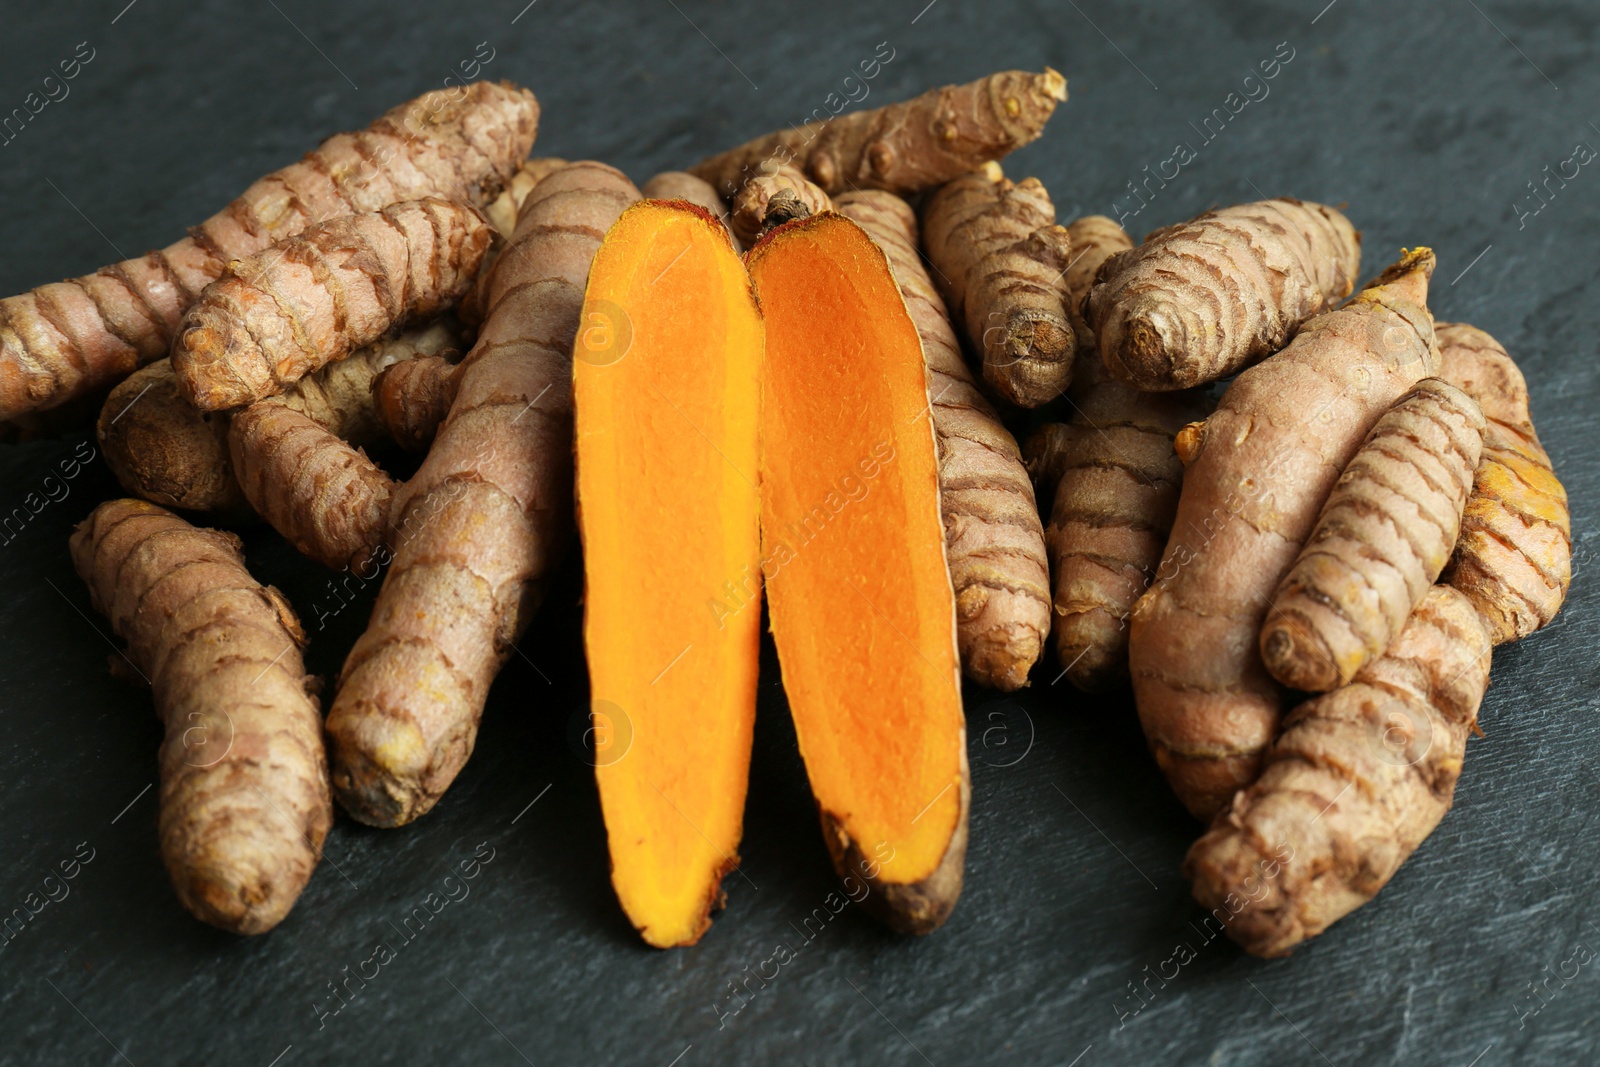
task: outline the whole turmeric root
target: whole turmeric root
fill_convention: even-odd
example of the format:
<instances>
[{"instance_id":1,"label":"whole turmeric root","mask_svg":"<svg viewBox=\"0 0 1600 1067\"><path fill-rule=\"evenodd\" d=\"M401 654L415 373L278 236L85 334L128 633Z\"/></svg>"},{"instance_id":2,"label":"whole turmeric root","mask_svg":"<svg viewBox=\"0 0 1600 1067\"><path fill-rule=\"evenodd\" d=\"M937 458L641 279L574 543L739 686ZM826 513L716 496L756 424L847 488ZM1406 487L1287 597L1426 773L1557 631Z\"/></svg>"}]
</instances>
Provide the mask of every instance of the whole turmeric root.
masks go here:
<instances>
[{"instance_id":1,"label":"whole turmeric root","mask_svg":"<svg viewBox=\"0 0 1600 1067\"><path fill-rule=\"evenodd\" d=\"M1494 337L1467 324L1448 324L1437 328L1442 357L1440 376L1476 398L1487 419L1482 456L1462 522L1462 533L1445 579L1468 595L1487 619L1495 644L1517 640L1548 624L1559 611L1571 581L1571 537L1567 495L1537 437L1529 412L1527 388L1521 372Z\"/></svg>"},{"instance_id":2,"label":"whole turmeric root","mask_svg":"<svg viewBox=\"0 0 1600 1067\"><path fill-rule=\"evenodd\" d=\"M392 440L405 450L415 453L425 453L431 445L437 430L444 422L455 396L461 364L457 353L437 353L394 364L382 371L372 383L371 392L378 417Z\"/></svg>"},{"instance_id":3,"label":"whole turmeric root","mask_svg":"<svg viewBox=\"0 0 1600 1067\"><path fill-rule=\"evenodd\" d=\"M1436 372L1438 356L1425 296L1435 260L1430 249L1409 251L1347 305L1309 321L1285 350L1238 376L1204 425L1184 430L1176 443L1180 457L1188 458L1174 528L1155 581L1135 608L1130 636L1130 669L1140 718L1154 755L1181 800L1197 818L1208 819L1257 774L1263 754L1276 732L1283 695L1261 662L1257 640L1275 587L1294 562L1337 478L1381 415L1422 378Z\"/></svg>"},{"instance_id":4,"label":"whole turmeric root","mask_svg":"<svg viewBox=\"0 0 1600 1067\"><path fill-rule=\"evenodd\" d=\"M166 507L201 513L225 522L246 521L255 514L236 476L228 444L232 413L199 411L182 394L169 360L162 359L136 371L113 390L101 410L97 434L108 464L126 492ZM370 448L399 433L433 435L427 419L443 420L435 398L423 395L421 388L379 410L373 395L374 376L384 369L428 357L444 360L458 356L459 331L441 321L379 342L303 378L271 402L306 417L326 431L329 449ZM269 434L259 447L248 446L243 460L253 466L268 462L277 436ZM283 513L293 515L308 501L292 494L284 498Z\"/></svg>"},{"instance_id":5,"label":"whole turmeric root","mask_svg":"<svg viewBox=\"0 0 1600 1067\"><path fill-rule=\"evenodd\" d=\"M1212 211L1186 223L1154 231L1140 247L1115 257L1091 292L1086 313L1107 370L1118 380L1147 391L1188 388L1222 378L1282 348L1304 322L1350 293L1360 262L1359 236L1342 213L1320 204L1280 198Z\"/></svg>"},{"instance_id":6,"label":"whole turmeric root","mask_svg":"<svg viewBox=\"0 0 1600 1067\"><path fill-rule=\"evenodd\" d=\"M741 251L741 246L733 231L729 205L712 185L704 179L685 171L666 171L653 176L641 189L642 197L649 199L678 199L702 208L717 217L734 242L735 251Z\"/></svg>"},{"instance_id":7,"label":"whole turmeric root","mask_svg":"<svg viewBox=\"0 0 1600 1067\"><path fill-rule=\"evenodd\" d=\"M424 359L443 361L454 332L443 324L396 342L371 346L300 381L290 392L253 403L232 416L228 442L233 469L245 495L257 513L305 556L332 569L363 570L386 538L390 508L396 484L356 442L376 442L388 436L385 418L443 419L449 402L412 394L382 413L374 399L375 380L385 368L402 365L396 359L432 350ZM450 392L450 382L430 378L426 383L443 392ZM403 431L416 434L416 425L406 425Z\"/></svg>"},{"instance_id":8,"label":"whole turmeric root","mask_svg":"<svg viewBox=\"0 0 1600 1067\"><path fill-rule=\"evenodd\" d=\"M835 209L828 194L806 178L796 167L786 164L750 179L734 196L731 221L734 234L744 246L749 247L765 232L785 222Z\"/></svg>"},{"instance_id":9,"label":"whole turmeric root","mask_svg":"<svg viewBox=\"0 0 1600 1067\"><path fill-rule=\"evenodd\" d=\"M270 930L288 914L319 860L332 815L318 707L309 694L300 651L306 639L290 606L275 589L258 585L245 568L237 537L194 527L154 504L126 498L101 504L70 539L73 562L94 603L128 645L128 659L149 682L166 732L160 755L160 831L162 856L181 901L197 918L235 933L256 934Z\"/></svg>"},{"instance_id":10,"label":"whole turmeric root","mask_svg":"<svg viewBox=\"0 0 1600 1067\"><path fill-rule=\"evenodd\" d=\"M1066 80L1049 68L1039 74L1020 71L1000 72L971 83L932 90L912 100L820 120L765 136L698 163L691 171L729 198L766 166L795 162L809 179L832 196L849 189L882 189L905 196L940 185L1036 139L1058 103L1066 99Z\"/></svg>"},{"instance_id":11,"label":"whole turmeric root","mask_svg":"<svg viewBox=\"0 0 1600 1067\"><path fill-rule=\"evenodd\" d=\"M923 207L923 244L954 319L965 324L967 340L981 354L984 378L1009 402L1031 409L1058 397L1071 383L1076 346L1074 331L1065 306L1068 298L1066 275L1073 249L1067 229L1056 224L1054 205L1044 187L1035 177L1012 183L994 162L941 186Z\"/></svg>"},{"instance_id":12,"label":"whole turmeric root","mask_svg":"<svg viewBox=\"0 0 1600 1067\"><path fill-rule=\"evenodd\" d=\"M513 235L520 208L537 184L551 172L567 165L567 160L554 157L541 157L523 161L503 192L484 208L485 217L494 228L496 239L491 242L476 277L455 308L455 314L462 323L475 328L482 323L484 294L495 262Z\"/></svg>"},{"instance_id":13,"label":"whole turmeric root","mask_svg":"<svg viewBox=\"0 0 1600 1067\"><path fill-rule=\"evenodd\" d=\"M1049 576L1041 523L1030 482L1017 445L979 389L963 359L947 313L917 254L915 212L902 200L888 192L861 191L838 196L837 209L860 225L884 252L921 339L928 372L929 408L939 446L939 476L948 563L956 596L959 650L965 673L974 680L1007 692L1024 686L1041 653L1050 623Z\"/></svg>"},{"instance_id":14,"label":"whole turmeric root","mask_svg":"<svg viewBox=\"0 0 1600 1067\"><path fill-rule=\"evenodd\" d=\"M1234 797L1232 805L1190 849L1184 866L1195 897L1234 940L1256 956L1281 956L1371 899L1433 830L1450 808L1465 752L1488 681L1492 646L1483 620L1466 596L1447 586L1432 586L1387 652L1363 666L1349 685L1307 701L1289 714L1257 780Z\"/></svg>"},{"instance_id":15,"label":"whole turmeric root","mask_svg":"<svg viewBox=\"0 0 1600 1067\"><path fill-rule=\"evenodd\" d=\"M535 137L540 109L532 93L506 83L475 82L461 90L435 90L390 110L363 131L335 135L302 160L260 179L228 206L166 249L119 263L78 279L45 285L23 295L0 300L0 420L51 407L113 385L141 365L166 356L181 317L205 287L220 277L230 261L251 256L313 225L343 214L376 211L398 202L440 196L482 205L495 197L527 155Z\"/></svg>"},{"instance_id":16,"label":"whole turmeric root","mask_svg":"<svg viewBox=\"0 0 1600 1067\"><path fill-rule=\"evenodd\" d=\"M544 583L571 535L572 457L571 360L588 269L603 234L639 193L623 175L604 164L578 161L540 181L522 208L515 237L497 264L489 291L488 318L461 368L451 411L420 470L395 496L391 517L394 556L367 629L347 657L326 727L332 751L333 785L342 806L360 821L382 826L400 826L431 810L470 755L488 689L539 602Z\"/></svg>"},{"instance_id":17,"label":"whole turmeric root","mask_svg":"<svg viewBox=\"0 0 1600 1067\"><path fill-rule=\"evenodd\" d=\"M1380 419L1339 479L1297 561L1278 586L1259 644L1264 663L1275 678L1290 688L1322 693L1348 683L1361 667L1387 649L1443 569L1456 543L1482 446L1484 418L1477 403L1459 389L1437 378L1424 379Z\"/></svg>"},{"instance_id":18,"label":"whole turmeric root","mask_svg":"<svg viewBox=\"0 0 1600 1067\"><path fill-rule=\"evenodd\" d=\"M438 198L392 205L378 212L337 218L269 250L231 265L228 274L210 286L185 316L171 358L181 389L196 407L207 411L235 407L279 393L308 373L378 339L400 322L433 317L455 304L475 278L490 243L492 229L477 209Z\"/></svg>"},{"instance_id":19,"label":"whole turmeric root","mask_svg":"<svg viewBox=\"0 0 1600 1067\"><path fill-rule=\"evenodd\" d=\"M1076 369L1068 396L1070 421L1043 425L1024 449L1035 480L1041 511L1050 517L1044 533L1053 583L1053 644L1068 681L1084 692L1101 692L1127 679L1129 621L1132 609L1151 581L1170 532L1182 478L1182 465L1173 452L1173 437L1186 424L1204 416L1210 407L1202 390L1146 394L1114 381L1104 370L1092 337L1077 310L1106 258L1133 246L1121 226L1105 216L1086 216L1067 226L1074 254L1065 276L1067 313L1077 336Z\"/></svg>"}]
</instances>

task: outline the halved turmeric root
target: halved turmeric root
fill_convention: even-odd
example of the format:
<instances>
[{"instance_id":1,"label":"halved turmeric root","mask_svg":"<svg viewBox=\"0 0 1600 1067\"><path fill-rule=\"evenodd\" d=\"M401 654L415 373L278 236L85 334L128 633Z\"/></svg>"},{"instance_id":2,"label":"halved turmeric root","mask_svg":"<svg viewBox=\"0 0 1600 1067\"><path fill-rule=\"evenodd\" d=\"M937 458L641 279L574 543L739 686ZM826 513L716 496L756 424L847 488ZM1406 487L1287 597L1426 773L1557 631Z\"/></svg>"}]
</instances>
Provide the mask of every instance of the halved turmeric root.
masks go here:
<instances>
[{"instance_id":1,"label":"halved turmeric root","mask_svg":"<svg viewBox=\"0 0 1600 1067\"><path fill-rule=\"evenodd\" d=\"M838 873L871 887L863 903L896 930L924 934L945 922L960 892L970 796L955 633L955 600L946 563L939 500L939 475L921 342L883 253L857 225L840 215L823 214L775 229L746 256L766 323L761 472L762 569L768 585L770 618L799 745Z\"/></svg>"},{"instance_id":2,"label":"halved turmeric root","mask_svg":"<svg viewBox=\"0 0 1600 1067\"><path fill-rule=\"evenodd\" d=\"M590 272L574 358L578 502L586 570L585 627L597 743L596 772L611 854L612 881L624 910L647 942L658 947L694 944L710 925L709 912L722 903L721 880L737 863L754 722L760 623L758 459L762 325L748 277L720 222L708 212L681 202L648 201L629 208L609 230Z\"/></svg>"}]
</instances>

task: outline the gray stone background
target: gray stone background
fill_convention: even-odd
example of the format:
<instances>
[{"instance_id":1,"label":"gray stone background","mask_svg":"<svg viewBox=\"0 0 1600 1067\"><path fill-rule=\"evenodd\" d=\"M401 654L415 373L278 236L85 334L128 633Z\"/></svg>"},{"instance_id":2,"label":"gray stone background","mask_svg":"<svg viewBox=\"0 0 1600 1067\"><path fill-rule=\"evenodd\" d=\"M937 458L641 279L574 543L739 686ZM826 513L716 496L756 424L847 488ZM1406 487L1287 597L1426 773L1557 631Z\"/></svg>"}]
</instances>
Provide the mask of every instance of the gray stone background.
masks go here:
<instances>
[{"instance_id":1,"label":"gray stone background","mask_svg":"<svg viewBox=\"0 0 1600 1067\"><path fill-rule=\"evenodd\" d=\"M0 292L12 293L171 241L266 172L442 80L485 41L494 54L482 74L529 84L545 106L538 153L608 160L639 180L809 114L886 41L894 56L871 83L867 107L1002 68L1057 66L1072 91L1042 140L1006 164L1049 184L1062 216L1134 210L1126 185L1187 140L1199 157L1127 223L1136 236L1212 206L1283 194L1342 204L1364 232L1368 275L1406 244L1436 248L1435 311L1496 333L1526 369L1539 428L1572 495L1578 573L1565 613L1548 632L1500 652L1453 812L1377 900L1286 960L1257 962L1222 941L1203 946L1178 863L1197 830L1165 790L1124 700L1082 698L1044 668L1019 697L967 691L974 797L966 892L948 927L919 942L891 936L850 908L809 941L797 929L836 884L823 850L768 645L741 870L726 881L729 903L699 947L663 953L642 946L614 904L592 774L567 739L585 704L575 557L493 691L475 756L436 812L400 832L337 824L321 867L290 918L271 935L246 941L202 926L178 906L157 856L154 753L160 736L147 696L107 677L107 638L66 558L69 529L116 487L98 457L0 551L0 912L19 906L61 860L92 855L69 887L0 948L0 1061L25 1064L607 1063L687 1067L710 1063L1473 1064L1595 1063L1600 963L1529 992L1585 947L1599 950L1594 528L1600 473L1584 437L1599 405L1596 166L1536 200L1530 186L1600 137L1595 50L1600 10L1576 0L1141 3L925 1L746 5L698 0L606 5L556 0L439 4L109 1L7 6L0 18L0 114L11 110L84 41L94 56L60 98L0 149ZM248 537L251 567L287 592L312 629L311 669L330 675L365 621L371 589L340 610L323 573L260 531ZM464 900L450 905L342 1008L329 990L480 842L494 853ZM0 511L10 513L86 436L0 448ZM1293 53L1269 87L1202 147L1196 128L1262 60ZM1199 955L1141 1005L1130 994L1183 940ZM800 955L744 1001L729 992L783 942Z\"/></svg>"}]
</instances>

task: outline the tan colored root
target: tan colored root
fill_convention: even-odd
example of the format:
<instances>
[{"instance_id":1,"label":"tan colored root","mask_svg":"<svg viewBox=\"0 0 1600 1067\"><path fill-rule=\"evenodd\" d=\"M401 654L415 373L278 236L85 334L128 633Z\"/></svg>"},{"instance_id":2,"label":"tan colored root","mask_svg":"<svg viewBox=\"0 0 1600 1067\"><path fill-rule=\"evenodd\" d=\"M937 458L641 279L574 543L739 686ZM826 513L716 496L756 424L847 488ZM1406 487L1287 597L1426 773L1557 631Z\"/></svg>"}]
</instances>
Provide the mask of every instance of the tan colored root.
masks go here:
<instances>
[{"instance_id":1,"label":"tan colored root","mask_svg":"<svg viewBox=\"0 0 1600 1067\"><path fill-rule=\"evenodd\" d=\"M1438 357L1426 295L1435 257L1425 248L1405 255L1347 305L1309 321L1284 351L1238 375L1202 428L1186 429L1175 444L1188 457L1177 515L1157 576L1134 610L1129 647L1130 669L1141 722L1155 757L1181 800L1196 817L1207 820L1257 775L1263 753L1277 732L1283 693L1262 664L1257 641L1275 587L1293 564L1337 478L1380 417L1419 380L1436 372Z\"/></svg>"},{"instance_id":2,"label":"tan colored root","mask_svg":"<svg viewBox=\"0 0 1600 1067\"><path fill-rule=\"evenodd\" d=\"M1097 337L1100 355L1112 377L1146 391L1189 388L1222 378L1281 349L1302 324L1350 293L1360 264L1359 236L1342 213L1323 205L1281 198L1212 211L1188 222L1152 232L1140 247L1117 256L1090 293L1086 316Z\"/></svg>"},{"instance_id":3,"label":"tan colored root","mask_svg":"<svg viewBox=\"0 0 1600 1067\"><path fill-rule=\"evenodd\" d=\"M762 137L699 163L690 170L728 197L771 166L793 163L826 192L835 196L848 189L883 189L906 196L940 185L1036 139L1058 103L1066 99L1066 81L1059 73L1048 68L1041 74L1018 71L1000 72L971 83L931 90L912 100L823 119Z\"/></svg>"},{"instance_id":4,"label":"tan colored root","mask_svg":"<svg viewBox=\"0 0 1600 1067\"><path fill-rule=\"evenodd\" d=\"M451 355L432 355L391 366L377 377L371 388L376 414L395 443L410 452L425 453L431 445L439 426L443 424L455 396L460 365L458 357Z\"/></svg>"},{"instance_id":5,"label":"tan colored root","mask_svg":"<svg viewBox=\"0 0 1600 1067\"><path fill-rule=\"evenodd\" d=\"M1443 569L1454 549L1482 447L1484 418L1475 400L1440 378L1425 378L1380 419L1335 486L1300 556L1278 587L1259 642L1263 661L1276 680L1294 689L1323 693L1349 682L1363 665L1385 652Z\"/></svg>"},{"instance_id":6,"label":"tan colored root","mask_svg":"<svg viewBox=\"0 0 1600 1067\"><path fill-rule=\"evenodd\" d=\"M1205 925L1218 924L1251 954L1280 957L1374 897L1448 812L1488 679L1492 646L1482 620L1466 597L1446 585L1431 588L1387 652L1362 668L1351 684L1303 703L1285 718L1283 731L1267 755L1260 777L1235 797L1231 805L1189 851L1184 867L1197 901L1212 912Z\"/></svg>"},{"instance_id":7,"label":"tan colored root","mask_svg":"<svg viewBox=\"0 0 1600 1067\"><path fill-rule=\"evenodd\" d=\"M833 209L833 204L827 193L811 182L795 166L783 165L768 173L755 176L740 189L733 199L732 226L734 234L745 247L751 246L765 232L785 222Z\"/></svg>"},{"instance_id":8,"label":"tan colored root","mask_svg":"<svg viewBox=\"0 0 1600 1067\"><path fill-rule=\"evenodd\" d=\"M540 112L532 93L507 83L476 82L462 89L434 90L387 112L364 131L336 134L303 159L254 182L244 194L172 246L76 279L49 285L0 301L0 420L51 407L115 384L141 365L167 355L180 318L207 285L219 278L230 261L246 258L333 216L376 211L394 203L438 196L481 205L496 197L533 144Z\"/></svg>"},{"instance_id":9,"label":"tan colored root","mask_svg":"<svg viewBox=\"0 0 1600 1067\"><path fill-rule=\"evenodd\" d=\"M261 934L285 918L318 862L332 814L318 707L309 693L300 651L306 639L290 606L277 590L259 585L245 568L236 536L192 527L173 514L144 501L122 499L100 505L70 539L73 561L95 604L128 645L127 660L150 684L165 734L160 756L160 831L162 856L182 903L201 920L237 933Z\"/></svg>"},{"instance_id":10,"label":"tan colored root","mask_svg":"<svg viewBox=\"0 0 1600 1067\"><path fill-rule=\"evenodd\" d=\"M454 311L460 321L472 328L480 325L483 318L483 299L494 264L513 235L520 207L540 181L554 170L567 165L567 161L554 157L542 157L524 161L503 192L485 208L485 216L494 228L496 239L492 241L474 281L462 296Z\"/></svg>"},{"instance_id":11,"label":"tan colored root","mask_svg":"<svg viewBox=\"0 0 1600 1067\"><path fill-rule=\"evenodd\" d=\"M1067 271L1073 259L1069 231L1055 224L1055 209L1044 186L1034 177L1015 183L1005 179L999 164L991 163L940 187L922 209L924 247L955 321L964 323L968 342L981 355L984 377L1007 401L1030 409L1061 396L1072 380L1076 338L1067 310Z\"/></svg>"},{"instance_id":12,"label":"tan colored root","mask_svg":"<svg viewBox=\"0 0 1600 1067\"><path fill-rule=\"evenodd\" d=\"M653 176L641 189L642 197L649 199L683 200L706 210L719 219L733 242L736 251L741 250L741 244L734 234L729 206L711 183L686 171L666 171Z\"/></svg>"},{"instance_id":13,"label":"tan colored root","mask_svg":"<svg viewBox=\"0 0 1600 1067\"><path fill-rule=\"evenodd\" d=\"M1468 595L1487 620L1496 644L1520 639L1548 624L1560 609L1571 581L1571 533L1567 494L1535 432L1529 411L1527 389L1522 374L1504 349L1491 335L1465 324L1440 325L1438 335L1443 357L1440 375L1478 400L1487 418L1482 457L1463 519L1461 536L1445 579Z\"/></svg>"},{"instance_id":14,"label":"tan colored root","mask_svg":"<svg viewBox=\"0 0 1600 1067\"><path fill-rule=\"evenodd\" d=\"M948 558L957 604L958 641L964 672L975 680L1007 692L1022 687L1041 652L1050 622L1049 577L1042 530L1031 483L1016 444L978 388L964 361L944 306L917 254L915 212L894 194L864 190L836 197L838 210L858 223L883 249L921 338L928 369L930 409L939 445L941 496Z\"/></svg>"},{"instance_id":15,"label":"tan colored root","mask_svg":"<svg viewBox=\"0 0 1600 1067\"><path fill-rule=\"evenodd\" d=\"M570 537L572 480L571 354L589 265L605 231L639 194L622 174L602 164L579 161L542 180L523 206L515 237L498 263L490 289L487 319L459 374L456 398L423 466L396 495L391 516L394 555L368 627L347 658L327 722L335 792L344 808L364 823L399 826L431 810L470 754L489 687L541 599L544 583Z\"/></svg>"},{"instance_id":16,"label":"tan colored root","mask_svg":"<svg viewBox=\"0 0 1600 1067\"><path fill-rule=\"evenodd\" d=\"M381 212L337 218L254 257L232 264L228 274L210 287L186 314L171 359L184 394L201 410L232 408L279 393L310 372L380 338L398 324L436 316L454 305L474 279L489 245L492 230L477 209L438 198L392 205Z\"/></svg>"}]
</instances>

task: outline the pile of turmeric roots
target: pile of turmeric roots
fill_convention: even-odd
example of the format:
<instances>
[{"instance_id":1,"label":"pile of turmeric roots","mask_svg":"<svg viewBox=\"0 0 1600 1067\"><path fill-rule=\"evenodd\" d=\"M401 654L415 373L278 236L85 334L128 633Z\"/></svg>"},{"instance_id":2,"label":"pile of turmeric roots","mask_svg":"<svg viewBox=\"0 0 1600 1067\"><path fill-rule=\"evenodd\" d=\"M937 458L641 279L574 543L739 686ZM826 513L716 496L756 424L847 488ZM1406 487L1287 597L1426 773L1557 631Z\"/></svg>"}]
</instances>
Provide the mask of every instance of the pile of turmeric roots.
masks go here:
<instances>
[{"instance_id":1,"label":"pile of turmeric roots","mask_svg":"<svg viewBox=\"0 0 1600 1067\"><path fill-rule=\"evenodd\" d=\"M1284 198L1216 210L1134 242L1108 217L1060 222L1042 182L1006 178L997 160L1039 136L1067 87L1052 71L1011 72L773 134L638 187L606 164L530 157L540 113L532 93L504 82L430 92L272 174L169 248L0 302L0 418L23 434L67 426L98 406L102 451L131 497L101 504L71 538L72 559L162 716L160 837L182 903L208 923L256 934L283 920L314 869L337 802L358 821L395 828L429 812L470 756L486 696L575 532L581 536L597 782L620 905L650 945L690 945L706 931L741 838L764 610L829 852L871 911L896 930L925 934L945 921L960 894L971 802L960 678L1008 692L1058 672L1085 693L1131 686L1152 754L1186 808L1209 826L1185 862L1197 898L1249 952L1280 955L1374 896L1447 811L1489 677L1491 649L1550 623L1571 580L1568 504L1532 426L1523 376L1498 342L1473 326L1436 324L1426 304L1435 255L1414 247L1359 290L1360 236L1338 209ZM247 572L236 535L189 522L228 527L262 520L319 565L386 571L368 628L349 653L323 720L294 609ZM393 479L366 451L420 454L410 479Z\"/></svg>"}]
</instances>

